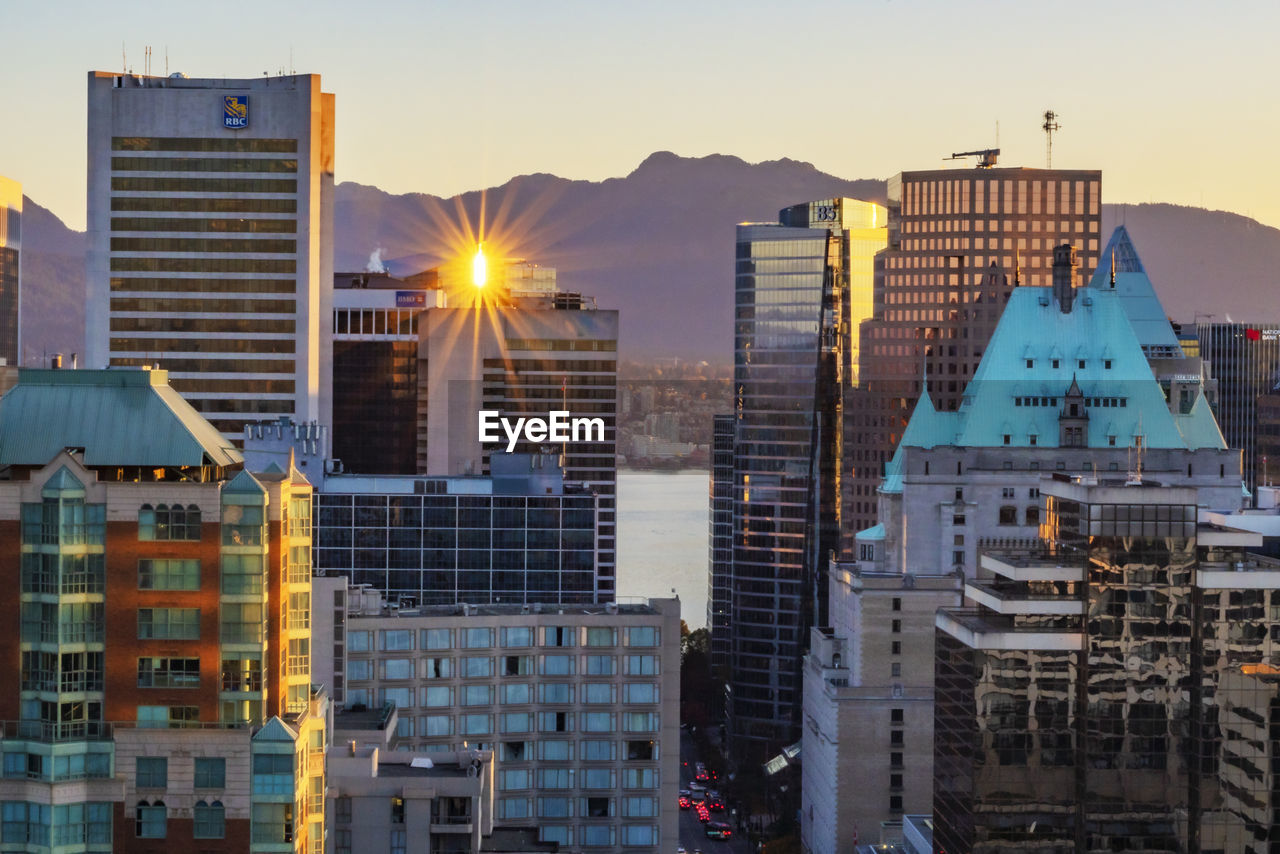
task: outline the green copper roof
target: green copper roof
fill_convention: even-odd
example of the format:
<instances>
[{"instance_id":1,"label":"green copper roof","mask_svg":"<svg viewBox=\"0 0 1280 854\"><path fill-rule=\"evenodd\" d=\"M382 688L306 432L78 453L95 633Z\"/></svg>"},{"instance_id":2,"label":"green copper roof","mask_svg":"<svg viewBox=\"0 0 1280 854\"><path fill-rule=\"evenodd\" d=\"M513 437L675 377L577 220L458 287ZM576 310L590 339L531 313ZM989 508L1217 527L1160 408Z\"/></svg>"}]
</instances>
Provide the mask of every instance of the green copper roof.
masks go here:
<instances>
[{"instance_id":1,"label":"green copper roof","mask_svg":"<svg viewBox=\"0 0 1280 854\"><path fill-rule=\"evenodd\" d=\"M266 490L258 480L246 470L241 470L232 480L223 487L222 494L225 498L232 495L246 495L258 499L253 503L259 503L266 494Z\"/></svg>"},{"instance_id":2,"label":"green copper roof","mask_svg":"<svg viewBox=\"0 0 1280 854\"><path fill-rule=\"evenodd\" d=\"M881 541L885 539L886 532L883 524L878 524L858 532L855 536L857 541Z\"/></svg>"},{"instance_id":3,"label":"green copper roof","mask_svg":"<svg viewBox=\"0 0 1280 854\"><path fill-rule=\"evenodd\" d=\"M1088 415L1086 443L1091 447L1128 446L1139 434L1148 448L1226 448L1224 440L1202 395L1186 415L1172 415L1160 386L1155 379L1117 293L1084 289L1077 291L1070 313L1062 311L1050 288L1015 288L957 413L938 413L925 395L917 405L899 446L930 448L941 444L968 447L1004 447L1030 447L1058 447L1060 416L1073 381L1077 383ZM901 489L900 450L888 464L883 491Z\"/></svg>"},{"instance_id":4,"label":"green copper roof","mask_svg":"<svg viewBox=\"0 0 1280 854\"><path fill-rule=\"evenodd\" d=\"M1178 342L1151 280L1147 274L1124 225L1117 227L1102 254L1097 268L1088 286L1096 291L1113 291L1120 296L1123 309L1138 338L1139 345L1147 352L1158 352L1163 349L1171 353L1179 353ZM1113 257L1115 264L1114 284L1111 275Z\"/></svg>"},{"instance_id":5,"label":"green copper roof","mask_svg":"<svg viewBox=\"0 0 1280 854\"><path fill-rule=\"evenodd\" d=\"M167 466L234 465L243 461L238 451L198 412L167 384L167 371L115 370L49 370L21 369L18 384L0 399L0 465L43 465L67 447L84 448L83 463L89 466Z\"/></svg>"}]
</instances>

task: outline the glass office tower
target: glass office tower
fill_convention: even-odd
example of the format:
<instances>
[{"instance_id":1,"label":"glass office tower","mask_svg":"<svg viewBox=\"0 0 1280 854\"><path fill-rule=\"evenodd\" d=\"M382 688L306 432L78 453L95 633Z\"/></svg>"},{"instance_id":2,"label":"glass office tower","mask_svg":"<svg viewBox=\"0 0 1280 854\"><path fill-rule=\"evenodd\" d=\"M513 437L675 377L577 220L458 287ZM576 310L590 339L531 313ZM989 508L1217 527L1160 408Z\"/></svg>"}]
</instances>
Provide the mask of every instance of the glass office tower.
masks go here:
<instances>
[{"instance_id":1,"label":"glass office tower","mask_svg":"<svg viewBox=\"0 0 1280 854\"><path fill-rule=\"evenodd\" d=\"M0 357L10 365L17 365L20 359L19 326L20 295L19 284L19 256L21 245L21 219L23 198L21 184L0 175Z\"/></svg>"},{"instance_id":2,"label":"glass office tower","mask_svg":"<svg viewBox=\"0 0 1280 854\"><path fill-rule=\"evenodd\" d=\"M732 594L729 627L732 668L726 689L727 711L732 737L746 747L767 751L795 739L800 702L800 662L810 626L824 622L827 586L824 567L830 552L838 548L841 516L840 464L843 435L843 394L850 377L851 270L869 268L873 253L886 246L885 209L875 204L844 198L823 200L783 209L776 224L740 224L737 233L735 345L735 412L733 466Z\"/></svg>"}]
</instances>

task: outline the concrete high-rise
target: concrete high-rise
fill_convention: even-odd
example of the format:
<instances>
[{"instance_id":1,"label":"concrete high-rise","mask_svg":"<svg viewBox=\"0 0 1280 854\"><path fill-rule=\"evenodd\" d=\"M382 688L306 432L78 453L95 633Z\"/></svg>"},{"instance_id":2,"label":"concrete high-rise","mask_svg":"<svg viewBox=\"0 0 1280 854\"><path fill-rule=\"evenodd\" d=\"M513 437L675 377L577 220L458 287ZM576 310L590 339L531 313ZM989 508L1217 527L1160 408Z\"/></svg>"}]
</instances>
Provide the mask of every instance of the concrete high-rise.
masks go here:
<instances>
[{"instance_id":1,"label":"concrete high-rise","mask_svg":"<svg viewBox=\"0 0 1280 854\"><path fill-rule=\"evenodd\" d=\"M731 740L760 759L798 736L801 659L810 627L826 620L826 569L829 552L838 548L841 523L841 459L844 395L852 373L850 333L854 308L866 298L854 299L851 281L867 279L875 252L885 246L885 209L876 204L843 198L817 201L782 209L777 223L745 224L737 228L735 337L731 613L728 621L730 672L726 690L726 708Z\"/></svg>"},{"instance_id":2,"label":"concrete high-rise","mask_svg":"<svg viewBox=\"0 0 1280 854\"><path fill-rule=\"evenodd\" d=\"M297 422L330 423L329 377L332 340L334 97L322 91L318 74L235 80L90 72L88 79L88 230L86 364L90 367L157 365L169 371L173 386L226 435L238 437L246 423L287 415Z\"/></svg>"},{"instance_id":3,"label":"concrete high-rise","mask_svg":"<svg viewBox=\"0 0 1280 854\"><path fill-rule=\"evenodd\" d=\"M23 370L0 411L0 582L6 589L0 652L11 665L0 693L4 785L4 840L50 850L168 852L178 847L209 852L282 851L311 854L322 849L327 694L310 680L310 485L295 471L274 467L255 476L242 468L240 455L217 430L168 386L164 371Z\"/></svg>"},{"instance_id":4,"label":"concrete high-rise","mask_svg":"<svg viewBox=\"0 0 1280 854\"><path fill-rule=\"evenodd\" d=\"M1088 281L1099 260L1100 242L1101 175L1100 171L1009 168L980 168L903 172L888 180L889 249L876 257L874 318L854 332L861 337L859 387L850 404L846 472L851 480L847 496L845 549L852 548L851 534L876 524L876 490L921 390L921 370L927 367L929 393L939 411L955 411L1015 285L1050 285L1053 247L1066 243L1076 247L1083 280Z\"/></svg>"},{"instance_id":5,"label":"concrete high-rise","mask_svg":"<svg viewBox=\"0 0 1280 854\"><path fill-rule=\"evenodd\" d=\"M0 175L0 359L9 365L19 365L21 358L20 319L21 294L20 279L21 224L23 200L21 184Z\"/></svg>"},{"instance_id":6,"label":"concrete high-rise","mask_svg":"<svg viewBox=\"0 0 1280 854\"><path fill-rule=\"evenodd\" d=\"M561 455L564 480L581 485L599 495L598 555L597 574L602 597L612 599L616 588L616 436L618 311L597 309L593 300L574 293L553 292L527 296L491 285L478 292L449 293L449 308L430 308L418 317L417 473L436 476L488 474L490 453L508 449L507 436L498 428L495 441L482 441L478 427L479 412L489 410L513 422L518 418L547 419L552 411L564 411L574 418L600 419L601 431L587 430L566 441L531 440L523 433L510 451L537 455L552 447Z\"/></svg>"}]
</instances>

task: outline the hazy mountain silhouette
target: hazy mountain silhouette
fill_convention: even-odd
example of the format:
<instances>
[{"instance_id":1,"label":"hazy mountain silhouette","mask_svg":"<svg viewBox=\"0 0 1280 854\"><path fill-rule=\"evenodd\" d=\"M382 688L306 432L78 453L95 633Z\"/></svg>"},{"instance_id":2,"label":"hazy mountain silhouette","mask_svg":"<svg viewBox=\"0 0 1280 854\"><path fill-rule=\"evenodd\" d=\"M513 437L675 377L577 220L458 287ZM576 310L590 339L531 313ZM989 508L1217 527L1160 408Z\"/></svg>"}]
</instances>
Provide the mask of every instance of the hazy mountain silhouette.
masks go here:
<instances>
[{"instance_id":1,"label":"hazy mountain silhouette","mask_svg":"<svg viewBox=\"0 0 1280 854\"><path fill-rule=\"evenodd\" d=\"M754 164L723 154L691 159L660 151L650 156L627 176L598 182L572 181L545 174L519 176L482 194L488 231L516 236L507 253L558 269L561 288L596 296L600 308L620 308L624 357L670 355L728 360L732 349L734 225L743 221L775 221L779 208L803 201L842 195L883 202L886 184L880 180L848 180L820 172L809 164L786 159ZM1170 315L1188 321L1199 311L1236 319L1278 320L1280 312L1273 290L1280 263L1280 231L1237 214L1164 204L1104 205L1102 240L1123 219ZM369 186L343 182L336 189L336 269L362 270L377 247L393 273L413 272L443 261L460 244L461 222L478 223L482 192L475 191L448 199L422 194L393 195ZM48 211L28 199L24 220L24 331L28 360L44 351L82 352L85 234L69 230Z\"/></svg>"}]
</instances>

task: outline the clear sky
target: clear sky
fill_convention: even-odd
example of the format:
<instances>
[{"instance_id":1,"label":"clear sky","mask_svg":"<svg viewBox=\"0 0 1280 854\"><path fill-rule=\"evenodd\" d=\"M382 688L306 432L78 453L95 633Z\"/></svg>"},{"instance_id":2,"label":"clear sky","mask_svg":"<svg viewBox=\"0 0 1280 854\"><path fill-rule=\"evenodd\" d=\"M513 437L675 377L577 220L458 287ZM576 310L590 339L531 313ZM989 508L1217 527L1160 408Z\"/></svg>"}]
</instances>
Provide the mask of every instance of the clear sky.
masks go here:
<instances>
[{"instance_id":1,"label":"clear sky","mask_svg":"<svg viewBox=\"0 0 1280 854\"><path fill-rule=\"evenodd\" d=\"M1002 165L1044 166L1043 110L1054 108L1063 127L1054 140L1055 166L1103 169L1105 202L1163 201L1235 211L1280 228L1280 175L1274 153L1280 140L1280 2L1102 2L851 0L701 2L697 0L476 0L355 0L92 3L16 0L0 9L5 107L0 116L0 170L76 229L85 225L85 72L120 69L122 41L130 68L141 74L145 45L153 48L152 72L181 71L193 77L254 77L289 69L318 73L337 99L337 177L400 192L454 193L501 184L514 175L540 171L590 181L626 174L655 149L686 155L734 154L752 162L790 156L844 178L882 178L902 170L936 168L950 152L987 147L999 140Z\"/></svg>"}]
</instances>

